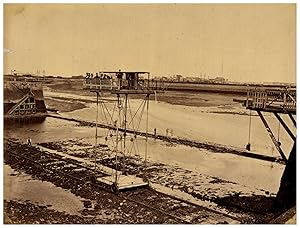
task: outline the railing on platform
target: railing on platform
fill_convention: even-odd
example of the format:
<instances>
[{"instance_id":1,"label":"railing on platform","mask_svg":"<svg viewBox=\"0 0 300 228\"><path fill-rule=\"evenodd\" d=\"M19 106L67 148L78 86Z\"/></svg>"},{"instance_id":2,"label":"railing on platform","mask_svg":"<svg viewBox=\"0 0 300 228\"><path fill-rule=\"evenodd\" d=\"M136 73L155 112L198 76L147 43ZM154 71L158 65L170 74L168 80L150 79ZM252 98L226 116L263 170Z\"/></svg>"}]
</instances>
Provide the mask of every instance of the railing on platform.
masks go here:
<instances>
[{"instance_id":1,"label":"railing on platform","mask_svg":"<svg viewBox=\"0 0 300 228\"><path fill-rule=\"evenodd\" d=\"M123 72L119 70L120 71L107 71L95 72L95 78L93 73L87 73L83 83L83 88L94 91L107 91L118 92L139 93L161 91L165 90L164 81L158 80L150 79L150 72L128 71Z\"/></svg>"},{"instance_id":2,"label":"railing on platform","mask_svg":"<svg viewBox=\"0 0 300 228\"><path fill-rule=\"evenodd\" d=\"M151 80L145 79L136 81L132 81L125 79L115 79L109 78L111 79L91 78L85 78L83 82L83 88L89 90L142 90L165 91L164 81L160 80Z\"/></svg>"},{"instance_id":3,"label":"railing on platform","mask_svg":"<svg viewBox=\"0 0 300 228\"><path fill-rule=\"evenodd\" d=\"M282 112L287 113L292 112L292 113L296 112L296 89L287 89L289 88L278 90L273 90L260 88L256 88L254 89L248 90L247 95L247 100L246 100L244 105L249 109L265 111L278 112Z\"/></svg>"},{"instance_id":4,"label":"railing on platform","mask_svg":"<svg viewBox=\"0 0 300 228\"><path fill-rule=\"evenodd\" d=\"M109 79L91 78L93 79L88 78L83 81L83 87L84 89L93 90L114 90L118 88L119 88L118 82L115 80Z\"/></svg>"}]
</instances>

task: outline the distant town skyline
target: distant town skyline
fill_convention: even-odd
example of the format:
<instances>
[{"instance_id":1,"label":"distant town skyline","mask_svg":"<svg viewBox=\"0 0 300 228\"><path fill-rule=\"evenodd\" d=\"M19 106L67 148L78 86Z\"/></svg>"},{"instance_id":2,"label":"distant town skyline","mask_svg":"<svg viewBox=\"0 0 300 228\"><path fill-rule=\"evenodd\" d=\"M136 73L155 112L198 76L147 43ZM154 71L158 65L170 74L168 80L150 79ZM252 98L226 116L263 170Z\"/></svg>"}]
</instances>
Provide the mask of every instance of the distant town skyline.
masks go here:
<instances>
[{"instance_id":1,"label":"distant town skyline","mask_svg":"<svg viewBox=\"0 0 300 228\"><path fill-rule=\"evenodd\" d=\"M49 75L71 76L104 70L126 70L149 71L155 76L167 76L179 74L185 76L199 76L204 73L215 77L220 76L232 81L283 82L295 83L296 79L296 4L121 4L4 4L4 73L9 74L13 70L25 73L45 72Z\"/></svg>"}]
</instances>

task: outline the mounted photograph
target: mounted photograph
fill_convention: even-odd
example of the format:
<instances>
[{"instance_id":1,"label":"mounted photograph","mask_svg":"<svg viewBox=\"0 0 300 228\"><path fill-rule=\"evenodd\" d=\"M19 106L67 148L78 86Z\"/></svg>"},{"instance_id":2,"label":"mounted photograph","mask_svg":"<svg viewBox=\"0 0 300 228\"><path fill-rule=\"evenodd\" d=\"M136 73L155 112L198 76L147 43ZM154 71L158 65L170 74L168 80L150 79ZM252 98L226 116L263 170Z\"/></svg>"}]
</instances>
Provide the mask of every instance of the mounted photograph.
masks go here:
<instances>
[{"instance_id":1,"label":"mounted photograph","mask_svg":"<svg viewBox=\"0 0 300 228\"><path fill-rule=\"evenodd\" d=\"M113 4L103 3L78 4L3 3L3 121L3 224L296 224L296 4L219 4L196 3L192 4Z\"/></svg>"}]
</instances>

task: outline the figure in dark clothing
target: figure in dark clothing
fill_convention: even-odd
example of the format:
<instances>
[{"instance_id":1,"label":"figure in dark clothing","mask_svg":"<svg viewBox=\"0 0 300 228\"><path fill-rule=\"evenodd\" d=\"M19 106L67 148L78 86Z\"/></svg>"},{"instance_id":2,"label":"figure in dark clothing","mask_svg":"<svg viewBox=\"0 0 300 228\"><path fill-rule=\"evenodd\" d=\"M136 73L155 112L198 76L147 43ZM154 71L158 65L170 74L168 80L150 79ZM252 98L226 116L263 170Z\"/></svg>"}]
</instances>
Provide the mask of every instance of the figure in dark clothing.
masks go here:
<instances>
[{"instance_id":1,"label":"figure in dark clothing","mask_svg":"<svg viewBox=\"0 0 300 228\"><path fill-rule=\"evenodd\" d=\"M246 150L250 151L251 145L249 142L246 146Z\"/></svg>"},{"instance_id":2,"label":"figure in dark clothing","mask_svg":"<svg viewBox=\"0 0 300 228\"><path fill-rule=\"evenodd\" d=\"M31 140L28 136L27 142L28 146L32 146L31 141Z\"/></svg>"},{"instance_id":3,"label":"figure in dark clothing","mask_svg":"<svg viewBox=\"0 0 300 228\"><path fill-rule=\"evenodd\" d=\"M120 89L122 89L122 80L123 74L120 69L119 71L116 75L118 80L119 88Z\"/></svg>"}]
</instances>

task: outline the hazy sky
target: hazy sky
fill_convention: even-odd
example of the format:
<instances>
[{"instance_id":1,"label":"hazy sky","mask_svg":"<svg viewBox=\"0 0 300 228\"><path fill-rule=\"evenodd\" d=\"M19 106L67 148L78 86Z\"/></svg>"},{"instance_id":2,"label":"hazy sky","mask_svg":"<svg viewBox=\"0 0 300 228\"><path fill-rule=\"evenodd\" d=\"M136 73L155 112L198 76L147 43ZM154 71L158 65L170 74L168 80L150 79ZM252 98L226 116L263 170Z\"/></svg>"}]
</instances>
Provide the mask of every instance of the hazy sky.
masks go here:
<instances>
[{"instance_id":1,"label":"hazy sky","mask_svg":"<svg viewBox=\"0 0 300 228\"><path fill-rule=\"evenodd\" d=\"M296 4L290 4L152 4L143 4L139 5L129 4L80 4L68 5L58 4L54 5L44 4L4 4L4 67L5 73L9 73L12 69L25 73L45 70L48 75L75 75L104 70L126 70L149 71L154 75L163 75L182 74L188 76L197 76L205 73L211 77L221 75L223 61L223 76L231 80L246 81L259 81L266 82L271 81L296 82Z\"/></svg>"}]
</instances>

